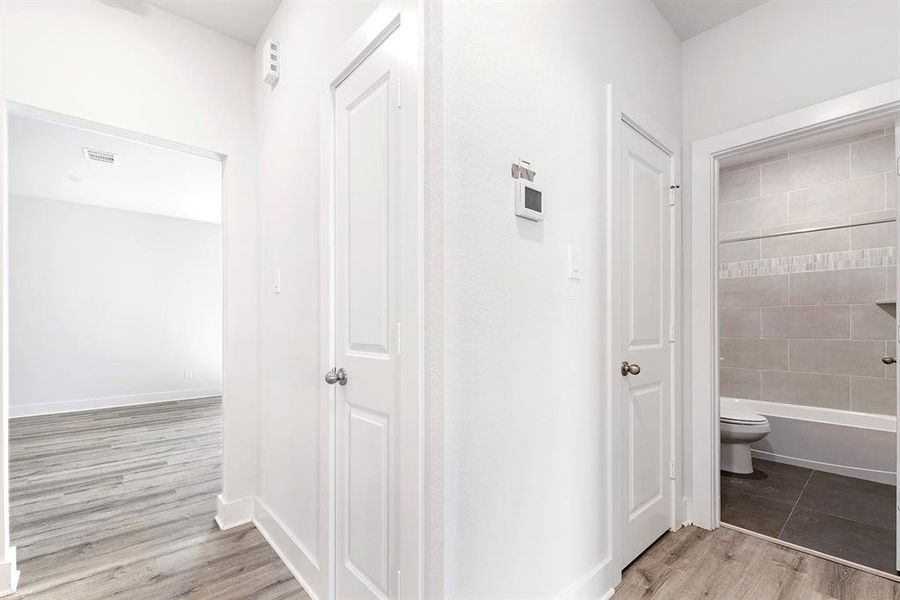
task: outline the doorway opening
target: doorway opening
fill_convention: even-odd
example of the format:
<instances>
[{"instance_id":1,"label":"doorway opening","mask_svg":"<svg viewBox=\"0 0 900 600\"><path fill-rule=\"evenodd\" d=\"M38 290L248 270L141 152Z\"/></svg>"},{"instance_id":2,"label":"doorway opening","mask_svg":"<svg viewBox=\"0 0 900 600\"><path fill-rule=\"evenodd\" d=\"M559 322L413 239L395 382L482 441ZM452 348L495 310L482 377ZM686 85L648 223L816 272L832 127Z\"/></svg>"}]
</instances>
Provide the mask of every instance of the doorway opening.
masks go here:
<instances>
[{"instance_id":1,"label":"doorway opening","mask_svg":"<svg viewBox=\"0 0 900 600\"><path fill-rule=\"evenodd\" d=\"M718 339L720 415L721 523L886 573L896 573L896 369L897 223L895 119L887 115L722 158L718 163L717 225L718 233Z\"/></svg>"},{"instance_id":2,"label":"doorway opening","mask_svg":"<svg viewBox=\"0 0 900 600\"><path fill-rule=\"evenodd\" d=\"M8 115L8 328L8 360L3 369L8 382L10 536L22 574L18 591L52 590L71 597L86 572L97 574L171 553L182 540L196 541L218 531L212 519L222 487L222 412L223 340L222 159L217 155L164 143L32 109L24 109Z\"/></svg>"},{"instance_id":3,"label":"doorway opening","mask_svg":"<svg viewBox=\"0 0 900 600\"><path fill-rule=\"evenodd\" d=\"M890 302L896 297L896 219L888 211L896 208L898 147L896 130L900 109L900 80L895 80L694 142L692 149L691 274L691 398L690 402L692 522L710 530L723 525L726 508L720 504L721 466L732 473L751 476L754 460L771 471L792 466L809 468L808 480L823 479L879 472L889 482L896 482L896 385L892 415L851 410L853 377L870 377L861 383L891 387L892 357L896 357L896 332L889 338L853 339L853 331L861 335L863 322L891 322ZM803 457L787 454L798 449L783 445L785 425L804 427L842 426L871 442L879 427L886 430L895 453L888 469L856 462L846 454L838 463L824 459L821 450L852 446L832 435L824 444L816 435L789 436L790 441L808 439ZM754 412L744 400L720 394L720 368L750 368L748 358L735 359L741 346L751 348L758 362L760 398L774 401ZM793 395L795 388L820 402L837 395L827 386L812 394L805 385L790 387L790 381L819 381L830 374L849 377L846 404L834 407L805 405ZM898 581L888 566L881 570L834 554L747 529L742 531ZM763 221L725 233L719 232L720 191L737 203L736 195L751 194L746 200L767 198L767 211L751 211L752 201L728 207L723 211L723 229L750 222L751 215L762 215ZM879 294L873 281L868 298L840 297L861 287L859 282L837 283L843 277L861 277L840 271L868 271L875 280L879 269L883 279ZM752 278L787 275L786 289L774 284L772 295L757 291L755 305L733 305L748 296ZM849 333L833 330L831 339L820 339L836 322L800 315L804 306L812 307L811 313L848 311ZM846 235L848 247L792 256L790 246L841 241ZM743 315L745 327L760 327L755 340L722 341L739 330L735 320ZM743 373L746 389L755 390L753 372L723 374L722 379L735 392ZM758 243L760 255L744 266L732 247L746 242L745 248ZM720 286L726 309L759 309L759 321L754 325L751 313L720 316ZM790 504L809 509L818 498L800 493ZM892 137L894 145L890 168L882 148ZM840 351L839 346L854 347L863 342L870 352ZM873 367L865 358L877 346L882 350ZM857 407L873 402L871 394L857 394ZM894 242L867 248L857 247L878 238ZM762 257L763 242L772 254L777 247L788 254ZM869 185L868 192L842 193L848 187ZM863 180L881 175L882 189ZM737 174L727 174L730 167L744 175L743 192ZM763 310L768 314L767 336L763 336ZM779 371L764 383L761 371ZM787 213L777 201L762 191L787 202ZM791 222L791 214L814 223ZM759 181L755 180L753 161L758 161ZM782 223L771 223L773 215L788 219ZM819 160L819 169L804 168ZM786 464L796 457L808 462ZM762 443L771 432L769 449ZM727 283L731 279L746 279L744 283ZM846 162L840 148L846 143ZM789 513L778 534L791 518Z\"/></svg>"}]
</instances>

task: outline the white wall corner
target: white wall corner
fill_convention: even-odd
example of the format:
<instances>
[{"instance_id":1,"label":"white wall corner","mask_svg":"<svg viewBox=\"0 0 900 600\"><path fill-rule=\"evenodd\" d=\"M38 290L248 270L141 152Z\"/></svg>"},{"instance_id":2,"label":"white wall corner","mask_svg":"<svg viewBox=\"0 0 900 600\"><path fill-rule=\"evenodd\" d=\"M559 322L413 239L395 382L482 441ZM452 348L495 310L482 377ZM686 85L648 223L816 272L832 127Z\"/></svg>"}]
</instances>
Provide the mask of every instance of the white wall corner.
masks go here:
<instances>
[{"instance_id":1,"label":"white wall corner","mask_svg":"<svg viewBox=\"0 0 900 600\"><path fill-rule=\"evenodd\" d=\"M226 500L223 494L217 495L217 508L215 520L221 530L226 530L243 524L250 523L253 519L255 502L253 497L247 497L235 500Z\"/></svg>"},{"instance_id":2,"label":"white wall corner","mask_svg":"<svg viewBox=\"0 0 900 600\"><path fill-rule=\"evenodd\" d=\"M10 546L3 554L7 558L0 563L0 596L10 595L16 591L19 579L20 572L17 568L16 553L16 547Z\"/></svg>"}]
</instances>

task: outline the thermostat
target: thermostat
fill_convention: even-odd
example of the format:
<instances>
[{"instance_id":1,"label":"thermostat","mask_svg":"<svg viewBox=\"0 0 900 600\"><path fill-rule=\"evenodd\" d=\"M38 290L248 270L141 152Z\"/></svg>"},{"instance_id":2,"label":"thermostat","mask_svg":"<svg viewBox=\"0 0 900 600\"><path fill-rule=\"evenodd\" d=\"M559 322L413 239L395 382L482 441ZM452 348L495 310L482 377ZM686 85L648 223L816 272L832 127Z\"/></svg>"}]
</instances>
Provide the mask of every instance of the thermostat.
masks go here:
<instances>
[{"instance_id":1,"label":"thermostat","mask_svg":"<svg viewBox=\"0 0 900 600\"><path fill-rule=\"evenodd\" d=\"M541 191L534 182L521 178L515 180L515 214L520 217L534 221L542 221L544 217L543 196Z\"/></svg>"}]
</instances>

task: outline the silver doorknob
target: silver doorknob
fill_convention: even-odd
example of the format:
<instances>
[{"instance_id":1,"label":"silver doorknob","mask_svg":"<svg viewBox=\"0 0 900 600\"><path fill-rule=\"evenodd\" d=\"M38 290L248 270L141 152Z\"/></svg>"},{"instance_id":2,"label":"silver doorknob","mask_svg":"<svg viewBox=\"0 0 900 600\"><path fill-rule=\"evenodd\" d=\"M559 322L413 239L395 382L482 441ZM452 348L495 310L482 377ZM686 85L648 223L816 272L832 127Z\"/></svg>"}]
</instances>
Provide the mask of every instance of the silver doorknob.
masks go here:
<instances>
[{"instance_id":1,"label":"silver doorknob","mask_svg":"<svg viewBox=\"0 0 900 600\"><path fill-rule=\"evenodd\" d=\"M641 371L641 367L637 364L631 364L627 361L623 361L621 367L621 373L623 376L632 375L638 375Z\"/></svg>"},{"instance_id":2,"label":"silver doorknob","mask_svg":"<svg viewBox=\"0 0 900 600\"><path fill-rule=\"evenodd\" d=\"M893 357L889 356L885 356L881 359L884 364L889 365L894 364L897 360Z\"/></svg>"},{"instance_id":3,"label":"silver doorknob","mask_svg":"<svg viewBox=\"0 0 900 600\"><path fill-rule=\"evenodd\" d=\"M342 386L347 384L348 378L348 374L346 370L342 368L337 369L333 369L325 374L325 380L327 384L333 385L338 382Z\"/></svg>"}]
</instances>

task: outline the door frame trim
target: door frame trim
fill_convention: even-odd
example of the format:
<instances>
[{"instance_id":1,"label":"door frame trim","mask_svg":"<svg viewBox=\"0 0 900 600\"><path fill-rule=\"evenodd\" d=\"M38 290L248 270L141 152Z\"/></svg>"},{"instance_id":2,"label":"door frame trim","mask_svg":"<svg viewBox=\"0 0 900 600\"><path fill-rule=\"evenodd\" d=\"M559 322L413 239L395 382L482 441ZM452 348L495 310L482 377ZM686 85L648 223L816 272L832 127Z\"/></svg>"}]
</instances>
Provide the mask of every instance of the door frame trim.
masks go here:
<instances>
[{"instance_id":1,"label":"door frame trim","mask_svg":"<svg viewBox=\"0 0 900 600\"><path fill-rule=\"evenodd\" d=\"M691 227L690 302L691 344L688 367L690 371L691 490L690 517L693 524L711 530L720 526L719 445L719 400L717 291L717 166L720 159L736 153L785 141L794 137L824 131L900 111L900 78L882 84L777 116L694 142L692 146L691 185Z\"/></svg>"},{"instance_id":2,"label":"door frame trim","mask_svg":"<svg viewBox=\"0 0 900 600\"><path fill-rule=\"evenodd\" d=\"M611 510L609 514L610 544L615 575L614 585L620 581L623 565L624 489L620 484L624 476L624 452L622 430L624 414L618 401L623 391L617 356L624 341L621 330L616 324L621 323L622 302L615 290L621 290L622 272L620 257L622 250L615 219L614 208L622 194L621 163L622 143L620 129L622 123L627 124L669 156L671 185L677 185L681 174L681 139L637 108L637 103L621 94L612 83L607 83L607 123L606 262L608 301L606 318L607 396L610 400L606 432L610 462L607 483ZM670 530L677 530L684 521L686 510L683 499L683 484L681 475L682 389L683 323L682 300L682 199L677 194L670 225L670 292L669 315L670 323L675 326L676 342L671 344L669 385L670 435L670 458L676 462L676 477L671 482L671 502L669 508Z\"/></svg>"},{"instance_id":3,"label":"door frame trim","mask_svg":"<svg viewBox=\"0 0 900 600\"><path fill-rule=\"evenodd\" d=\"M398 501L401 505L399 565L406 565L414 561L415 573L410 577L405 576L396 584L400 597L422 597L427 585L424 568L425 528L425 432L424 301L425 297L424 186L424 143L423 94L424 73L421 5L415 0L386 0L377 6L363 24L345 43L325 70L326 79L321 82L320 118L319 209L319 278L320 372L325 373L333 367L337 347L333 327L335 319L334 270L334 152L335 90L375 49L402 27L401 35L411 37L409 45L416 53L415 59L401 66L401 95L405 98L411 91L417 101L403 104L403 110L414 110L417 133L416 161L414 165L416 182L414 197L403 197L402 202L414 202L416 229L416 250L412 259L415 263L415 302L416 318L414 323L404 323L400 381L401 397L409 399L401 411L401 431L405 432L398 441L398 476L401 486ZM336 391L334 386L320 385L320 406L327 406L328 461L323 479L327 481L328 497L327 520L318 527L327 537L327 598L334 600L336 592L336 422ZM415 81L415 90L406 90L405 83Z\"/></svg>"}]
</instances>

